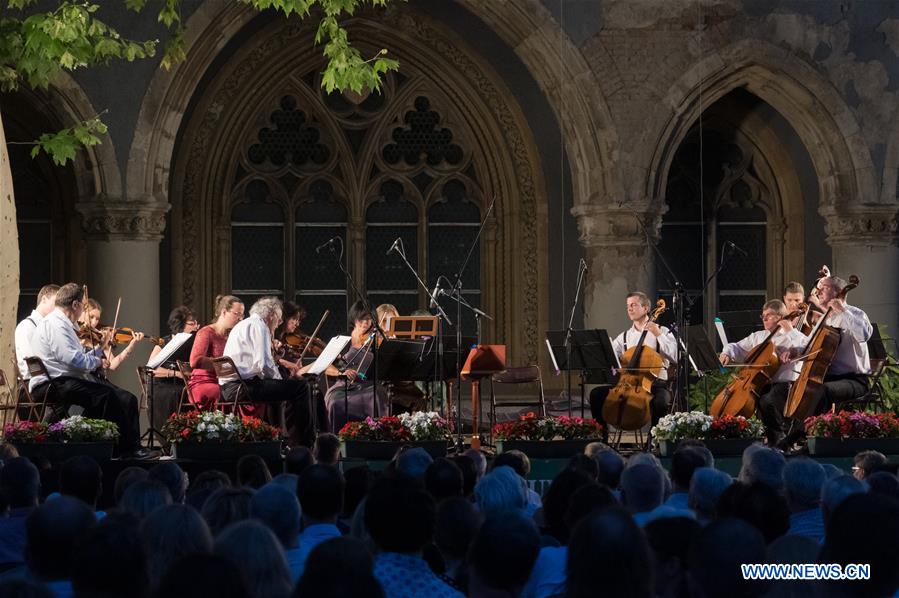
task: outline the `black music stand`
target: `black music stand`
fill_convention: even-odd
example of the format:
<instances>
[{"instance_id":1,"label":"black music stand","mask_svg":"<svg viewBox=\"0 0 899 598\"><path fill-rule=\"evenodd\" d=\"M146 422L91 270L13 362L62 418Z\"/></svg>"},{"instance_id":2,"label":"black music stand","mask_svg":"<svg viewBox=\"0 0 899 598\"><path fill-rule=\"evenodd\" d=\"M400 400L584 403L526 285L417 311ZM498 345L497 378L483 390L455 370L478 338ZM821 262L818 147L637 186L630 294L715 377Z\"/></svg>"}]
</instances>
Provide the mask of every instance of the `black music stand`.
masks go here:
<instances>
[{"instance_id":1,"label":"black music stand","mask_svg":"<svg viewBox=\"0 0 899 598\"><path fill-rule=\"evenodd\" d=\"M159 367L178 371L176 361L189 362L192 349L196 336L195 332L185 339L176 347L169 349L169 344L177 341L177 336L168 343L155 358L148 361L147 365L140 368L146 379L146 393L148 413L148 430L140 437L140 441L147 439L147 446L151 451L159 447L155 443L155 436L163 437L162 433L156 428L155 415L155 379L154 370ZM188 384L185 379L184 384Z\"/></svg>"},{"instance_id":2,"label":"black music stand","mask_svg":"<svg viewBox=\"0 0 899 598\"><path fill-rule=\"evenodd\" d=\"M379 380L390 383L412 380L421 363L421 358L427 343L423 340L399 339L386 339L381 344L378 356L378 362ZM388 385L388 414L392 416L392 393ZM433 377L433 368L430 373Z\"/></svg>"},{"instance_id":3,"label":"black music stand","mask_svg":"<svg viewBox=\"0 0 899 598\"><path fill-rule=\"evenodd\" d=\"M703 388L705 400L705 411L708 412L710 402L709 397L707 374L716 371L720 372L727 371L722 368L717 355L706 333L704 325L689 325L686 330L689 350L688 356L697 376L703 380Z\"/></svg>"},{"instance_id":4,"label":"black music stand","mask_svg":"<svg viewBox=\"0 0 899 598\"><path fill-rule=\"evenodd\" d=\"M553 363L557 373L577 371L580 379L579 383L581 391L581 417L585 417L585 407L586 401L585 384L613 384L615 377L611 371L618 366L618 361L611 344L609 336L605 329L572 330L570 351L571 359L570 366L566 359L567 351L565 342L568 330L547 331L546 339ZM569 413L571 412L572 396L568 393Z\"/></svg>"}]
</instances>

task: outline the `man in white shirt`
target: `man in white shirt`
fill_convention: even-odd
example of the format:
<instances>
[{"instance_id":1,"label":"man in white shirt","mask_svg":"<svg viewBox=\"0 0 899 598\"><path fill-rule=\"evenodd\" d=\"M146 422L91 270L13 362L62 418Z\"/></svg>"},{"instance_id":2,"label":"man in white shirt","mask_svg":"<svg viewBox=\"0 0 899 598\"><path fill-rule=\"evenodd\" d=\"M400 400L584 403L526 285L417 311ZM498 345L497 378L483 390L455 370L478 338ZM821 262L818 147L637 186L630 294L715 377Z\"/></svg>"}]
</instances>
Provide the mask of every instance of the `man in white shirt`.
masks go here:
<instances>
[{"instance_id":1,"label":"man in white shirt","mask_svg":"<svg viewBox=\"0 0 899 598\"><path fill-rule=\"evenodd\" d=\"M643 344L659 353L663 358L663 369L652 385L651 424L655 425L662 416L666 415L671 401L671 394L667 387L668 380L667 369L671 361L676 358L677 342L673 334L667 328L650 321L650 313L651 303L649 297L644 293L636 291L626 295L626 306L628 317L632 323L631 327L617 336L612 342L612 347L620 360L624 352L638 343L644 330L647 332ZM590 406L593 417L599 422L605 424L602 414L603 405L611 387L601 385L590 392ZM622 367L626 367L627 363L621 362Z\"/></svg>"},{"instance_id":2,"label":"man in white shirt","mask_svg":"<svg viewBox=\"0 0 899 598\"><path fill-rule=\"evenodd\" d=\"M223 355L232 359L241 378L249 390L250 400L256 403L276 403L268 406L269 420L286 428L289 444L293 446L302 445L311 447L314 439L314 432L309 408L310 394L307 382L300 377L308 367L295 370L289 379L283 380L272 354L272 337L282 318L282 305L280 300L274 297L263 297L255 302L250 310L250 317L238 323L229 333ZM231 402L241 387L236 377L219 379L223 400ZM285 407L283 413L280 407L282 401Z\"/></svg>"},{"instance_id":3,"label":"man in white shirt","mask_svg":"<svg viewBox=\"0 0 899 598\"><path fill-rule=\"evenodd\" d=\"M738 342L726 344L719 358L722 364L727 365L734 361L743 363L754 348L763 343L770 333L775 332L771 340L775 348L775 354L779 356L791 350L801 350L808 343L808 338L796 329L789 319L780 319L789 312L784 303L778 300L770 300L763 305L761 316L764 328L751 334ZM788 396L790 384L798 378L802 366L801 362L783 363L768 384L760 390L757 408L765 427L768 444L773 447L784 437L783 412Z\"/></svg>"},{"instance_id":4,"label":"man in white shirt","mask_svg":"<svg viewBox=\"0 0 899 598\"><path fill-rule=\"evenodd\" d=\"M41 359L52 382L45 376L38 376L31 379L28 386L36 400L52 389L51 398L60 399L64 410L74 404L84 408L86 417L102 418L116 423L120 432L118 451L121 458L145 459L153 456L151 452L139 447L139 412L137 399L132 393L108 383L100 383L91 378L91 373L107 364L102 348L109 340L111 332L105 333L98 347L92 350L85 349L77 338L75 325L84 311L84 288L78 283L68 283L59 288L55 302L56 307L38 325L32 336L31 346L33 355Z\"/></svg>"},{"instance_id":5,"label":"man in white shirt","mask_svg":"<svg viewBox=\"0 0 899 598\"><path fill-rule=\"evenodd\" d=\"M48 284L41 288L37 296L36 307L29 316L22 320L15 329L15 340L16 362L19 377L26 382L31 378L24 358L32 356L31 341L33 334L41 320L55 309L55 299L60 285ZM19 403L25 401L24 387L20 387L18 399ZM27 420L29 409L21 408L25 411L20 410L19 417Z\"/></svg>"}]
</instances>

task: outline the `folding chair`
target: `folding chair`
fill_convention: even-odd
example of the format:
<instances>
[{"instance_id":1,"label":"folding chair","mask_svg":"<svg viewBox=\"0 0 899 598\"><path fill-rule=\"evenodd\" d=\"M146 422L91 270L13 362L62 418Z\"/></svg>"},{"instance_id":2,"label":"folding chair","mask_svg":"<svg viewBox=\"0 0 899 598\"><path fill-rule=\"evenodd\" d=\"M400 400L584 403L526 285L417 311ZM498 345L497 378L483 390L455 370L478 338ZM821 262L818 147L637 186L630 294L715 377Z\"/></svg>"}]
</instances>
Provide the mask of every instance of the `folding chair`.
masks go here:
<instances>
[{"instance_id":1,"label":"folding chair","mask_svg":"<svg viewBox=\"0 0 899 598\"><path fill-rule=\"evenodd\" d=\"M192 372L192 369L189 364L180 360L176 360L176 366L184 382L184 388L180 396L177 411L178 413L182 413L185 408L185 396L188 400L187 407L189 410L198 408L190 389L189 383Z\"/></svg>"},{"instance_id":2,"label":"folding chair","mask_svg":"<svg viewBox=\"0 0 899 598\"><path fill-rule=\"evenodd\" d=\"M836 412L847 408L852 409L860 408L863 409L869 405L873 407L874 411L884 412L888 410L883 399L884 391L881 382L881 377L890 365L896 365L890 363L890 356L880 359L870 359L872 373L869 376L869 388L866 393L858 397L845 401L834 403L831 407L832 412Z\"/></svg>"},{"instance_id":3,"label":"folding chair","mask_svg":"<svg viewBox=\"0 0 899 598\"><path fill-rule=\"evenodd\" d=\"M538 407L541 416L546 416L546 407L544 389L540 370L538 366L531 365L525 366L508 368L504 371L496 373L491 376L490 398L490 440L493 441L493 429L496 423L496 412L497 406L523 407ZM512 384L516 385L527 384L537 385L538 394L534 399L530 400L517 399L508 401L504 400L498 401L495 392L496 384Z\"/></svg>"},{"instance_id":4,"label":"folding chair","mask_svg":"<svg viewBox=\"0 0 899 598\"><path fill-rule=\"evenodd\" d=\"M8 422L11 411L14 423L15 419L15 415L17 408L17 395L14 387L10 385L5 373L1 368L0 371L0 387L5 387L8 395L0 404L0 428L4 427Z\"/></svg>"},{"instance_id":5,"label":"folding chair","mask_svg":"<svg viewBox=\"0 0 899 598\"><path fill-rule=\"evenodd\" d=\"M230 357L224 356L225 357L213 358L212 362L216 377L220 378L227 378L236 377L236 380L239 384L238 391L235 393L233 401L226 402L222 396L223 409L230 406L232 413L237 413L239 407L243 405L250 406L254 406L253 402L250 398L250 392L245 382L241 377L233 361Z\"/></svg>"},{"instance_id":6,"label":"folding chair","mask_svg":"<svg viewBox=\"0 0 899 598\"><path fill-rule=\"evenodd\" d=\"M27 381L25 381L24 390L27 401L18 403L18 407L25 407L29 408L28 421L42 421L46 414L46 409L51 392L57 392L53 384L53 380L50 376L45 366L40 358L34 356L25 358L29 375L31 379L40 376L46 377L49 383L41 400L36 400L30 391Z\"/></svg>"}]
</instances>

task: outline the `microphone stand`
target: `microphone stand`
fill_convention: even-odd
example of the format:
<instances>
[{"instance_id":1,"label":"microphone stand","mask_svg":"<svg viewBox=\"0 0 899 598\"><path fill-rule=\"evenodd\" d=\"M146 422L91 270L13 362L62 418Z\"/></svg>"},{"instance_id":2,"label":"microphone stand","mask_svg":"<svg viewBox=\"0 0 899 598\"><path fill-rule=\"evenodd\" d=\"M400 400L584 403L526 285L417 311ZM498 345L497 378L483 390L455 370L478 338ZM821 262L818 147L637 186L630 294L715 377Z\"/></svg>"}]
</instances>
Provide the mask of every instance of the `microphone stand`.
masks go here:
<instances>
[{"instance_id":1,"label":"microphone stand","mask_svg":"<svg viewBox=\"0 0 899 598\"><path fill-rule=\"evenodd\" d=\"M375 329L375 338L371 340L372 346L371 350L372 358L372 397L373 409L372 411L374 419L379 417L379 406L377 398L377 373L378 335L385 336L383 331L379 326L377 315L365 296L359 290L353 278L343 265L344 246L341 238L337 237L340 247L339 255L337 253L337 264L340 270L349 282L354 293L362 301L364 309L369 315ZM364 362L364 356L360 365L360 368ZM335 251L332 246L331 251Z\"/></svg>"},{"instance_id":2,"label":"microphone stand","mask_svg":"<svg viewBox=\"0 0 899 598\"><path fill-rule=\"evenodd\" d=\"M568 399L568 417L572 416L571 374L571 341L573 333L573 321L584 277L587 270L586 264L582 258L579 264L579 270L576 288L576 292L571 310L564 344L566 352L567 387ZM583 418L585 414L584 398L582 395L581 400L581 417Z\"/></svg>"},{"instance_id":3,"label":"microphone stand","mask_svg":"<svg viewBox=\"0 0 899 598\"><path fill-rule=\"evenodd\" d=\"M464 451L464 440L462 424L462 377L461 373L462 367L462 305L465 304L474 311L476 316L478 315L474 308L467 303L462 296L462 276L478 243L490 214L495 204L496 196L494 195L490 205L486 211L477 233L470 246L467 255L455 277L450 296L456 300L457 304L456 320L457 358L457 386L456 390L457 396L456 406L457 412L457 428L456 450L460 453ZM478 341L480 342L480 325Z\"/></svg>"}]
</instances>

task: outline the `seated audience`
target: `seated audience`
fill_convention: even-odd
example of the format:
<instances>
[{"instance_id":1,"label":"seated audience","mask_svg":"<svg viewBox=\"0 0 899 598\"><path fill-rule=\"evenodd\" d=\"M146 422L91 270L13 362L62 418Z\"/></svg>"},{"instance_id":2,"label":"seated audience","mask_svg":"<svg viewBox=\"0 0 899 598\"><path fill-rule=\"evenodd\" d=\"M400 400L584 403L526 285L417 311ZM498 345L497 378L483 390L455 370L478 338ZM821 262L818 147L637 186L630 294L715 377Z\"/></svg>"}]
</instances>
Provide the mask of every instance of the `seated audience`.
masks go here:
<instances>
[{"instance_id":1,"label":"seated audience","mask_svg":"<svg viewBox=\"0 0 899 598\"><path fill-rule=\"evenodd\" d=\"M163 484L168 488L174 504L183 504L189 483L189 477L175 461L165 461L156 465L149 470L148 475L149 479L158 481Z\"/></svg>"},{"instance_id":2,"label":"seated audience","mask_svg":"<svg viewBox=\"0 0 899 598\"><path fill-rule=\"evenodd\" d=\"M89 530L78 545L73 562L72 575L72 583L76 596L115 596L125 598L140 598L147 595L148 584L147 565L147 556L143 548L139 533L139 521L135 516L128 513L110 513Z\"/></svg>"},{"instance_id":3,"label":"seated audience","mask_svg":"<svg viewBox=\"0 0 899 598\"><path fill-rule=\"evenodd\" d=\"M231 481L227 474L219 470L207 470L200 473L195 480L190 482L185 499L185 503L195 508L198 512L202 511L203 506L208 498L217 490L221 488L231 487Z\"/></svg>"},{"instance_id":4,"label":"seated audience","mask_svg":"<svg viewBox=\"0 0 899 598\"><path fill-rule=\"evenodd\" d=\"M682 510L689 510L689 494L690 482L695 471L699 468L709 466L703 453L693 446L681 446L672 454L670 476L672 484L672 492L663 504L667 506Z\"/></svg>"},{"instance_id":5,"label":"seated audience","mask_svg":"<svg viewBox=\"0 0 899 598\"><path fill-rule=\"evenodd\" d=\"M123 469L116 478L113 492L115 505L120 505L123 496L126 490L135 482L147 479L148 473L146 469L138 466L130 466Z\"/></svg>"},{"instance_id":6,"label":"seated audience","mask_svg":"<svg viewBox=\"0 0 899 598\"><path fill-rule=\"evenodd\" d=\"M777 538L787 533L790 526L789 509L785 498L767 484L760 481L749 485L742 483L733 483L722 495L718 504L718 516L741 519L757 528L762 534L766 543L771 543Z\"/></svg>"},{"instance_id":7,"label":"seated audience","mask_svg":"<svg viewBox=\"0 0 899 598\"><path fill-rule=\"evenodd\" d=\"M757 445L753 445L744 451L743 464L739 477L740 481L748 485L759 482L767 485L776 491L781 492L783 488L783 472L786 462L782 453L774 449Z\"/></svg>"},{"instance_id":8,"label":"seated audience","mask_svg":"<svg viewBox=\"0 0 899 598\"><path fill-rule=\"evenodd\" d=\"M250 500L250 517L261 521L273 532L283 548L292 582L298 581L302 571L302 562L300 558L299 537L301 526L301 509L294 490L289 490L279 485L270 483L258 490Z\"/></svg>"},{"instance_id":9,"label":"seated audience","mask_svg":"<svg viewBox=\"0 0 899 598\"><path fill-rule=\"evenodd\" d=\"M123 496L119 506L123 511L130 513L141 520L158 508L172 504L171 494L166 486L158 481L146 479L134 483L128 487Z\"/></svg>"},{"instance_id":10,"label":"seated audience","mask_svg":"<svg viewBox=\"0 0 899 598\"><path fill-rule=\"evenodd\" d=\"M894 474L884 471L875 471L864 478L869 487L869 492L873 494L878 494L899 500L899 478Z\"/></svg>"},{"instance_id":11,"label":"seated audience","mask_svg":"<svg viewBox=\"0 0 899 598\"><path fill-rule=\"evenodd\" d=\"M449 498L462 496L463 488L463 476L462 472L454 462L446 458L438 458L430 465L426 471L424 480L426 489L438 504L443 500Z\"/></svg>"},{"instance_id":12,"label":"seated audience","mask_svg":"<svg viewBox=\"0 0 899 598\"><path fill-rule=\"evenodd\" d=\"M529 459L526 454L521 451L515 450L503 452L495 457L492 464L493 468L505 465L510 466L526 483L531 469L531 464ZM532 515L536 510L542 506L542 497L528 486L528 514ZM571 463L569 463L569 468L571 467Z\"/></svg>"},{"instance_id":13,"label":"seated audience","mask_svg":"<svg viewBox=\"0 0 899 598\"><path fill-rule=\"evenodd\" d=\"M725 472L706 467L701 467L694 471L690 484L688 504L689 508L694 511L700 524L706 525L717 517L717 506L721 496L733 482L731 476Z\"/></svg>"},{"instance_id":14,"label":"seated audience","mask_svg":"<svg viewBox=\"0 0 899 598\"><path fill-rule=\"evenodd\" d=\"M486 596L493 595L518 596L529 578L540 548L540 540L538 531L532 519L522 512L512 512L485 520L474 539L469 554L470 575L469 580L469 593L473 596Z\"/></svg>"},{"instance_id":15,"label":"seated audience","mask_svg":"<svg viewBox=\"0 0 899 598\"><path fill-rule=\"evenodd\" d=\"M142 523L140 532L143 546L148 558L147 569L151 590L158 588L166 574L180 558L197 554L211 554L213 545L213 538L207 525L198 512L190 506L178 503L158 508L146 517Z\"/></svg>"},{"instance_id":16,"label":"seated audience","mask_svg":"<svg viewBox=\"0 0 899 598\"><path fill-rule=\"evenodd\" d=\"M250 520L231 524L216 537L214 553L229 559L242 571L253 598L285 598L290 595L293 586L283 550L275 535L264 525L258 521Z\"/></svg>"},{"instance_id":17,"label":"seated audience","mask_svg":"<svg viewBox=\"0 0 899 598\"><path fill-rule=\"evenodd\" d=\"M654 574L654 591L656 596L665 597L674 597L688 595L687 572L688 553L691 545L700 532L701 526L697 521L684 517L674 517L654 520L647 523L644 529L651 551Z\"/></svg>"},{"instance_id":18,"label":"seated audience","mask_svg":"<svg viewBox=\"0 0 899 598\"><path fill-rule=\"evenodd\" d=\"M195 598L202 596L221 598L250 598L251 594L246 580L242 572L232 560L215 554L195 554L182 558L174 563L163 578L153 598Z\"/></svg>"},{"instance_id":19,"label":"seated audience","mask_svg":"<svg viewBox=\"0 0 899 598\"><path fill-rule=\"evenodd\" d=\"M245 486L254 489L258 489L271 481L272 477L268 466L265 461L259 455L244 455L238 460L237 467L237 486Z\"/></svg>"},{"instance_id":20,"label":"seated audience","mask_svg":"<svg viewBox=\"0 0 899 598\"><path fill-rule=\"evenodd\" d=\"M395 465L396 471L412 478L423 481L426 472L428 468L433 462L433 458L421 447L412 448L400 451L395 460Z\"/></svg>"},{"instance_id":21,"label":"seated audience","mask_svg":"<svg viewBox=\"0 0 899 598\"><path fill-rule=\"evenodd\" d=\"M603 450L597 450L592 453L593 458L597 463L598 471L597 482L606 486L615 493L616 498L619 494L620 478L625 466L625 462L622 456L617 452L607 447Z\"/></svg>"},{"instance_id":22,"label":"seated audience","mask_svg":"<svg viewBox=\"0 0 899 598\"><path fill-rule=\"evenodd\" d=\"M26 527L26 519L37 506L40 492L40 476L38 470L27 458L20 457L8 460L0 470L0 501L9 507L5 517L0 517L0 573L22 565L25 559Z\"/></svg>"},{"instance_id":23,"label":"seated audience","mask_svg":"<svg viewBox=\"0 0 899 598\"><path fill-rule=\"evenodd\" d=\"M851 476L845 474L827 481L823 486L821 492L821 508L826 530L830 516L841 503L849 496L855 494L861 494L867 492L868 488L866 483Z\"/></svg>"},{"instance_id":24,"label":"seated audience","mask_svg":"<svg viewBox=\"0 0 899 598\"><path fill-rule=\"evenodd\" d=\"M226 487L215 491L204 503L201 514L207 523L214 538L226 527L233 523L239 522L249 518L249 504L255 491L247 487L238 488Z\"/></svg>"},{"instance_id":25,"label":"seated audience","mask_svg":"<svg viewBox=\"0 0 899 598\"><path fill-rule=\"evenodd\" d=\"M689 569L688 578L691 596L700 596L706 598L727 598L761 596L765 590L764 582L747 583L742 576L741 564L765 562L766 548L765 539L757 528L742 520L725 517L709 524L701 530L689 549L688 564Z\"/></svg>"},{"instance_id":26,"label":"seated audience","mask_svg":"<svg viewBox=\"0 0 899 598\"><path fill-rule=\"evenodd\" d=\"M474 461L468 456L463 454L461 455L456 455L450 458L461 470L463 478L463 496L469 500L473 500L474 487L478 479L477 467Z\"/></svg>"},{"instance_id":27,"label":"seated audience","mask_svg":"<svg viewBox=\"0 0 899 598\"><path fill-rule=\"evenodd\" d=\"M663 503L665 488L663 473L659 468L652 465L643 464L629 465L622 474L621 481L621 503L632 514L637 525L641 526L646 523L650 513Z\"/></svg>"},{"instance_id":28,"label":"seated audience","mask_svg":"<svg viewBox=\"0 0 899 598\"><path fill-rule=\"evenodd\" d=\"M853 474L857 479L862 480L876 469L886 464L888 461L885 455L875 450L866 450L854 455L852 468Z\"/></svg>"},{"instance_id":29,"label":"seated audience","mask_svg":"<svg viewBox=\"0 0 899 598\"><path fill-rule=\"evenodd\" d=\"M502 514L508 511L522 511L526 510L528 502L527 486L523 479L508 466L502 466L493 469L490 473L484 476L477 484L474 491L477 505L484 518Z\"/></svg>"},{"instance_id":30,"label":"seated audience","mask_svg":"<svg viewBox=\"0 0 899 598\"><path fill-rule=\"evenodd\" d=\"M543 532L554 541L548 542L544 541L544 545L559 544L563 545L567 543L570 531L567 526L565 519L571 497L578 489L595 483L589 475L580 470L572 469L564 469L552 481L543 498L543 517L544 527Z\"/></svg>"},{"instance_id":31,"label":"seated audience","mask_svg":"<svg viewBox=\"0 0 899 598\"><path fill-rule=\"evenodd\" d=\"M328 540L318 545L309 555L306 568L293 594L294 598L384 598L384 592L373 573L373 561L370 553L362 541L349 537L341 537ZM410 593L418 590L413 587L409 587Z\"/></svg>"},{"instance_id":32,"label":"seated audience","mask_svg":"<svg viewBox=\"0 0 899 598\"><path fill-rule=\"evenodd\" d=\"M821 491L825 481L825 473L823 467L813 460L806 458L797 458L789 461L783 471L785 494L790 512L790 525L788 533L792 535L806 536L820 542L824 536L824 522L820 507Z\"/></svg>"},{"instance_id":33,"label":"seated audience","mask_svg":"<svg viewBox=\"0 0 899 598\"><path fill-rule=\"evenodd\" d=\"M290 449L284 461L284 469L286 473L290 473L299 476L303 470L314 463L312 452L308 447L302 446L297 446Z\"/></svg>"},{"instance_id":34,"label":"seated audience","mask_svg":"<svg viewBox=\"0 0 899 598\"><path fill-rule=\"evenodd\" d=\"M313 448L312 454L315 463L325 465L336 466L339 460L340 452L340 442L338 438L335 434L327 433L320 433L316 439Z\"/></svg>"},{"instance_id":35,"label":"seated audience","mask_svg":"<svg viewBox=\"0 0 899 598\"><path fill-rule=\"evenodd\" d=\"M340 517L338 520L338 525L344 533L348 532L354 516L358 507L368 493L375 477L368 465L364 465L351 468L345 470L344 475L345 484L344 489L343 509Z\"/></svg>"},{"instance_id":36,"label":"seated audience","mask_svg":"<svg viewBox=\"0 0 899 598\"><path fill-rule=\"evenodd\" d=\"M300 552L297 559L299 575L301 575L309 554L317 545L331 538L339 537L341 533L336 524L338 517L343 510L344 482L343 477L335 467L317 464L306 469L298 480L297 493L302 510L303 522L303 530L300 536Z\"/></svg>"},{"instance_id":37,"label":"seated audience","mask_svg":"<svg viewBox=\"0 0 899 598\"><path fill-rule=\"evenodd\" d=\"M434 543L443 560L443 572L440 576L442 580L455 589L463 593L467 593L468 581L467 554L481 523L481 517L471 502L461 497L445 499L437 505Z\"/></svg>"},{"instance_id":38,"label":"seated audience","mask_svg":"<svg viewBox=\"0 0 899 598\"><path fill-rule=\"evenodd\" d=\"M60 470L59 481L59 490L62 495L74 497L81 500L96 512L97 503L102 493L102 481L103 473L98 463L93 458L84 455L69 458L63 464ZM104 517L105 513L101 511L96 513L98 519Z\"/></svg>"},{"instance_id":39,"label":"seated audience","mask_svg":"<svg viewBox=\"0 0 899 598\"><path fill-rule=\"evenodd\" d=\"M57 596L69 596L73 594L72 584L73 564L76 548L96 523L93 510L81 500L64 495L48 502L33 510L26 520L26 561L28 571L32 577L42 582Z\"/></svg>"},{"instance_id":40,"label":"seated audience","mask_svg":"<svg viewBox=\"0 0 899 598\"><path fill-rule=\"evenodd\" d=\"M817 562L820 549L820 543L810 537L787 534L777 539L768 546L765 562L775 564L795 564L799 565ZM786 598L794 596L814 596L814 583L810 580L776 580L769 582L765 598Z\"/></svg>"}]
</instances>

